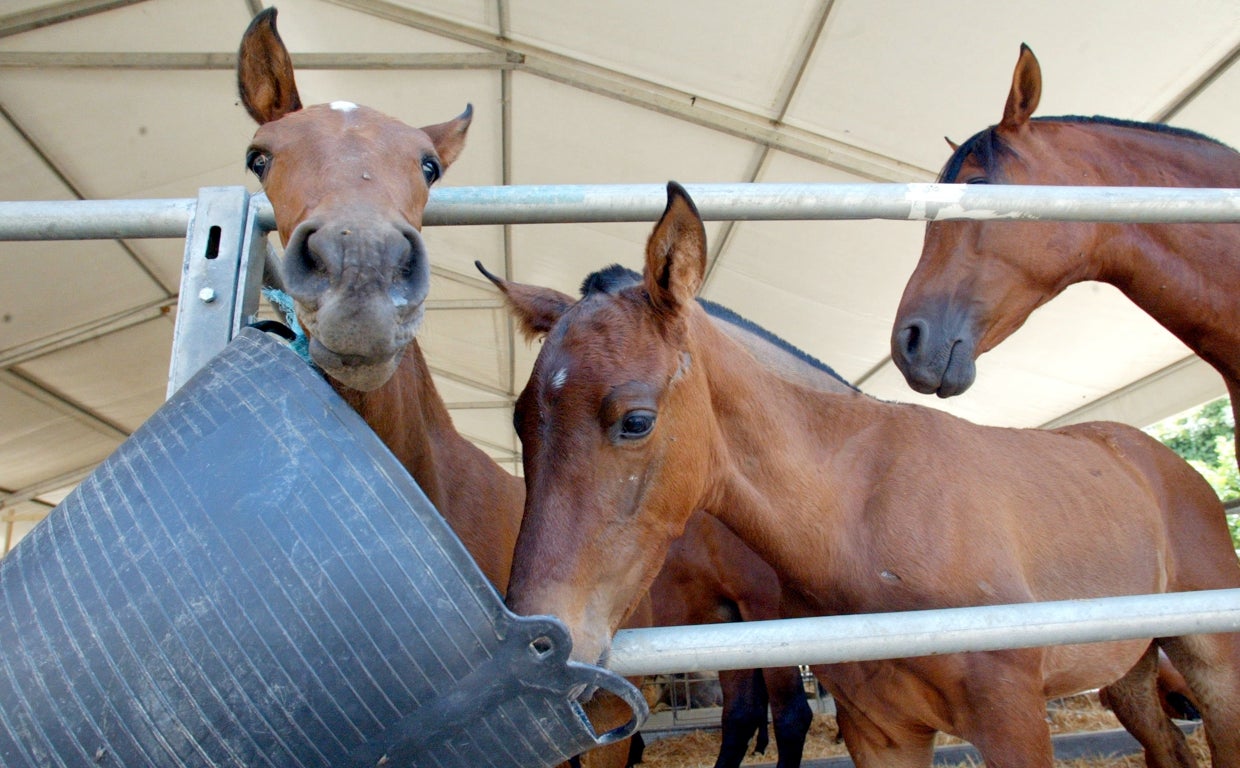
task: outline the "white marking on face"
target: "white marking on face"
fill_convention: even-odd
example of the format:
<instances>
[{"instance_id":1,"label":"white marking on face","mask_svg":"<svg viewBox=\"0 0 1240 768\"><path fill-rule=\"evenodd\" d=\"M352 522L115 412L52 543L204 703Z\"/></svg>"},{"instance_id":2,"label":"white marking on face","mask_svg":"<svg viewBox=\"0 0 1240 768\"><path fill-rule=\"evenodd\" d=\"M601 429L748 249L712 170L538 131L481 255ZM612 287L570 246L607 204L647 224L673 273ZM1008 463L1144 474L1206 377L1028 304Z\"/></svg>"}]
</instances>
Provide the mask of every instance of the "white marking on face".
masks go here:
<instances>
[{"instance_id":1,"label":"white marking on face","mask_svg":"<svg viewBox=\"0 0 1240 768\"><path fill-rule=\"evenodd\" d=\"M691 355L685 351L681 351L678 366L676 370L669 381L673 384L689 373L691 365Z\"/></svg>"},{"instance_id":2,"label":"white marking on face","mask_svg":"<svg viewBox=\"0 0 1240 768\"><path fill-rule=\"evenodd\" d=\"M332 101L329 106L333 110L343 112L350 112L355 110L358 108L356 104L348 101Z\"/></svg>"},{"instance_id":3,"label":"white marking on face","mask_svg":"<svg viewBox=\"0 0 1240 768\"><path fill-rule=\"evenodd\" d=\"M567 367L557 370L551 379L550 386L551 391L555 392L561 389L567 381Z\"/></svg>"}]
</instances>

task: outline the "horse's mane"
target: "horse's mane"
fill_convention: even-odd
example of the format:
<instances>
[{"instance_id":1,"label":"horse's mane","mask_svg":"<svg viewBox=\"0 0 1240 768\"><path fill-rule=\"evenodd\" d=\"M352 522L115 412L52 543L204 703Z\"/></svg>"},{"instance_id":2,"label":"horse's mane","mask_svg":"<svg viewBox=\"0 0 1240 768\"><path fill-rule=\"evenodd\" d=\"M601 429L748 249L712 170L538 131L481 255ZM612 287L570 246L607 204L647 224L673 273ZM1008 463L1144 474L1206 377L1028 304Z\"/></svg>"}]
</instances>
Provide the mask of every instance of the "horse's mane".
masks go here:
<instances>
[{"instance_id":1,"label":"horse's mane","mask_svg":"<svg viewBox=\"0 0 1240 768\"><path fill-rule=\"evenodd\" d=\"M954 183L965 160L975 155L986 172L994 170L995 158L1000 154L1011 151L995 131L995 125L978 132L960 145L947 162L938 179L939 183ZM1150 123L1103 116L1064 115L1060 116L1032 117L1032 122L1055 122L1100 125L1146 131L1166 135L1207 142L1231 149L1225 143L1196 131L1160 123Z\"/></svg>"},{"instance_id":2,"label":"horse's mane","mask_svg":"<svg viewBox=\"0 0 1240 768\"><path fill-rule=\"evenodd\" d=\"M642 282L642 276L638 273L619 264L614 264L590 274L583 280L580 290L583 299L598 293L602 293L612 295L629 286Z\"/></svg>"},{"instance_id":3,"label":"horse's mane","mask_svg":"<svg viewBox=\"0 0 1240 768\"><path fill-rule=\"evenodd\" d=\"M709 300L698 298L698 302L711 317L741 329L762 340L855 390L854 386L828 365L763 327L743 317L732 310ZM581 286L581 293L583 298L600 293L613 295L623 289L642 282L642 275L617 263L586 276Z\"/></svg>"}]
</instances>

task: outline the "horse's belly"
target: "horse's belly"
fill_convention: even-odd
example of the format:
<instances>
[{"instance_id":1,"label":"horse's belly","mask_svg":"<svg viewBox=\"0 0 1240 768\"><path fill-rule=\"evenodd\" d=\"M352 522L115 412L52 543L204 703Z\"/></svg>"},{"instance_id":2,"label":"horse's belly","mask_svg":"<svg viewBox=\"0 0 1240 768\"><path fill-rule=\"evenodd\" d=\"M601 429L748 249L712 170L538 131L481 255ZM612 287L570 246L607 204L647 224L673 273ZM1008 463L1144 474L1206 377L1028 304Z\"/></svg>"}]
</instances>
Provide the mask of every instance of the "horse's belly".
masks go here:
<instances>
[{"instance_id":1,"label":"horse's belly","mask_svg":"<svg viewBox=\"0 0 1240 768\"><path fill-rule=\"evenodd\" d=\"M1139 640L1073 645L1053 646L1046 649L1043 677L1046 698L1054 698L1064 696L1108 685L1121 677L1134 666L1151 642L1148 638Z\"/></svg>"}]
</instances>

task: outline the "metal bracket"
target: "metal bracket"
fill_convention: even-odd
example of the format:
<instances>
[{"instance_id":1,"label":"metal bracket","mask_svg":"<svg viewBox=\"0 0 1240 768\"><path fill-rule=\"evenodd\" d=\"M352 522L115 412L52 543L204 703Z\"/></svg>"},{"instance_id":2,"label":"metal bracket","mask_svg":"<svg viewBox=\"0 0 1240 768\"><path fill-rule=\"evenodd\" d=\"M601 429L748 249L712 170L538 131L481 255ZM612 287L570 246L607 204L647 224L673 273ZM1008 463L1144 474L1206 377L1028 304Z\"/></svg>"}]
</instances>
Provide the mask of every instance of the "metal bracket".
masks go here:
<instances>
[{"instance_id":1,"label":"metal bracket","mask_svg":"<svg viewBox=\"0 0 1240 768\"><path fill-rule=\"evenodd\" d=\"M257 280L261 280L264 237L255 235L256 218L250 211L250 196L244 187L202 187L188 228L167 392L169 398L209 360L223 350L237 332L243 319L252 314L257 306Z\"/></svg>"}]
</instances>

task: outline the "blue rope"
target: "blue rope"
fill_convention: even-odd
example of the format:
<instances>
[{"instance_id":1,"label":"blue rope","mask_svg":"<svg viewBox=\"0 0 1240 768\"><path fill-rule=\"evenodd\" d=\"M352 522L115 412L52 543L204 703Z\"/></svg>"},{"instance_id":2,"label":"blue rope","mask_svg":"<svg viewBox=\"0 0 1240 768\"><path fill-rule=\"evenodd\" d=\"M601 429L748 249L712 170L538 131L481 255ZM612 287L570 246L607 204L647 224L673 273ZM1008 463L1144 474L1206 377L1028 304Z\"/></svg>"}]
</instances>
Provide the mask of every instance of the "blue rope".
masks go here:
<instances>
[{"instance_id":1,"label":"blue rope","mask_svg":"<svg viewBox=\"0 0 1240 768\"><path fill-rule=\"evenodd\" d=\"M313 361L309 352L309 339L297 320L293 298L283 291L275 288L265 287L262 290L262 296L272 303L283 313L286 325L293 331L296 337L290 344L291 348L312 367L317 369L317 365Z\"/></svg>"}]
</instances>

